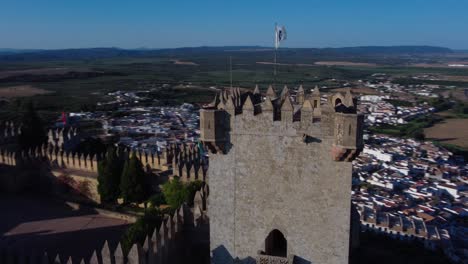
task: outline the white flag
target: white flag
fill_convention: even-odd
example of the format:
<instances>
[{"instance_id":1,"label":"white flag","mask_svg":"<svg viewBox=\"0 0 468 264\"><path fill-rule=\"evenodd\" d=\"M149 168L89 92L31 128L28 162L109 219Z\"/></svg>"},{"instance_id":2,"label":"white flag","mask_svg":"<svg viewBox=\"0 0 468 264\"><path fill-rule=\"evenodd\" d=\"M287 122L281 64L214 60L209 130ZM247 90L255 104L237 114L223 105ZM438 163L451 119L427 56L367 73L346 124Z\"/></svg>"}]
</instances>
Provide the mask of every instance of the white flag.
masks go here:
<instances>
[{"instance_id":1,"label":"white flag","mask_svg":"<svg viewBox=\"0 0 468 264\"><path fill-rule=\"evenodd\" d=\"M286 31L284 26L275 26L275 48L278 49L280 45L280 42L286 39L287 37Z\"/></svg>"}]
</instances>

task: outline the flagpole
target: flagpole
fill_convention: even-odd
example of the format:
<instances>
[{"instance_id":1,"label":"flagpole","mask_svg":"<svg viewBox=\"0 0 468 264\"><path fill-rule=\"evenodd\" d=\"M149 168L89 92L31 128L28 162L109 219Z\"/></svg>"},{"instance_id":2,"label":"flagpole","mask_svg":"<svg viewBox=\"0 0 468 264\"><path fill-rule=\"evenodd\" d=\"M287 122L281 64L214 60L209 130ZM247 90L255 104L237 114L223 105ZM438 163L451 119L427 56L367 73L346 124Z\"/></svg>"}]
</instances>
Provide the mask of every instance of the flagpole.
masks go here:
<instances>
[{"instance_id":1,"label":"flagpole","mask_svg":"<svg viewBox=\"0 0 468 264\"><path fill-rule=\"evenodd\" d=\"M277 50L275 47L274 56L274 85L276 85L276 79L277 71L276 67L277 61Z\"/></svg>"},{"instance_id":2,"label":"flagpole","mask_svg":"<svg viewBox=\"0 0 468 264\"><path fill-rule=\"evenodd\" d=\"M275 41L274 46L275 44L274 49L274 87L276 84L276 79L277 71L276 67L277 61L277 43L278 41L277 36L278 38L277 33L277 23L275 23Z\"/></svg>"},{"instance_id":3,"label":"flagpole","mask_svg":"<svg viewBox=\"0 0 468 264\"><path fill-rule=\"evenodd\" d=\"M232 56L229 57L230 63L230 87L232 91Z\"/></svg>"}]
</instances>

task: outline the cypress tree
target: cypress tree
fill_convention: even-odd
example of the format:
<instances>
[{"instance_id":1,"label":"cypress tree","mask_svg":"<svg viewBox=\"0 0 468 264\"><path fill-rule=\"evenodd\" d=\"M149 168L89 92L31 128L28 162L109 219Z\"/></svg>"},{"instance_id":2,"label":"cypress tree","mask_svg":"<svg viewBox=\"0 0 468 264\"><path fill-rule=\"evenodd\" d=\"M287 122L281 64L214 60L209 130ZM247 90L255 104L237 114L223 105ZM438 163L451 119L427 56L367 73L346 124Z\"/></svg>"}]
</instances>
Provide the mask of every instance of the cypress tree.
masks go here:
<instances>
[{"instance_id":1,"label":"cypress tree","mask_svg":"<svg viewBox=\"0 0 468 264\"><path fill-rule=\"evenodd\" d=\"M146 182L146 175L141 162L136 156L134 152L133 155L125 163L121 178L120 184L120 188L121 196L124 200L125 203L140 203L144 201L148 198L149 190L148 185Z\"/></svg>"},{"instance_id":2,"label":"cypress tree","mask_svg":"<svg viewBox=\"0 0 468 264\"><path fill-rule=\"evenodd\" d=\"M106 157L98 163L98 191L101 197L101 202L107 202L114 203L120 195L120 180L122 169L121 162L116 153L116 149L112 146L108 148Z\"/></svg>"},{"instance_id":3,"label":"cypress tree","mask_svg":"<svg viewBox=\"0 0 468 264\"><path fill-rule=\"evenodd\" d=\"M40 146L46 142L47 136L41 119L35 110L31 101L29 101L23 105L23 114L21 118L21 133L18 137L18 142L21 148L25 150L27 149L34 148Z\"/></svg>"}]
</instances>

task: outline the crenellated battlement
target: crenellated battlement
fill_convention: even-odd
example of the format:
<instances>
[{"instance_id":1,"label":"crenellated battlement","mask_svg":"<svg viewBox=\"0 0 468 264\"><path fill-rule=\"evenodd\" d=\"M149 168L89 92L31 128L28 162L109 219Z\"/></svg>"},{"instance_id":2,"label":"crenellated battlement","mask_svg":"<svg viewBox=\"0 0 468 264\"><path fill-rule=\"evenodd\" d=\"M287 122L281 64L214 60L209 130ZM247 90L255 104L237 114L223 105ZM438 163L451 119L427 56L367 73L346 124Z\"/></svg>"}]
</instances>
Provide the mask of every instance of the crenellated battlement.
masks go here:
<instances>
[{"instance_id":1,"label":"crenellated battlement","mask_svg":"<svg viewBox=\"0 0 468 264\"><path fill-rule=\"evenodd\" d=\"M263 95L257 86L253 91L242 91L238 88L218 94L215 100L200 111L201 140L211 153L208 174L211 191L208 205L210 216L210 242L213 262L223 263L224 251L235 258L243 259L257 256L260 262L271 263L289 263L288 256L294 255L311 263L347 263L349 250L351 209L350 202L352 167L351 160L362 150L362 116L356 112L357 101L349 90L343 93L322 94L317 87L309 94L302 86L294 91L285 86L279 93L271 85Z\"/></svg>"},{"instance_id":2,"label":"crenellated battlement","mask_svg":"<svg viewBox=\"0 0 468 264\"><path fill-rule=\"evenodd\" d=\"M70 169L89 172L97 174L97 163L103 158L105 158L106 153L100 153L91 155L84 153L78 153L69 151L65 151L58 147L49 144L45 144L41 147L38 147L27 151L15 152L0 148L0 164L12 166L20 165L35 160L48 162L52 168ZM174 145L169 145L167 149L161 153L152 153L122 149L117 148L116 150L119 154L128 157L132 156L134 152L140 160L145 168L152 170L159 170L163 171L168 170L172 163L172 159L178 146ZM196 155L189 151L187 155L190 159Z\"/></svg>"},{"instance_id":3,"label":"crenellated battlement","mask_svg":"<svg viewBox=\"0 0 468 264\"><path fill-rule=\"evenodd\" d=\"M122 155L127 158L135 154L142 163L143 167L150 170L168 171L172 166L173 175L180 177L183 182L197 180L206 181L207 160L202 158L199 148L195 145L191 144L169 144L163 152L148 152L138 151L116 148L117 155ZM15 166L25 164L32 161L39 161L48 163L52 169L68 169L85 172L89 172L97 177L98 172L97 167L98 162L105 157L106 153L101 153L90 155L83 153L78 153L69 151L65 151L58 147L45 143L42 147L38 147L27 151L15 152L4 149L0 147L0 164L11 166Z\"/></svg>"},{"instance_id":4,"label":"crenellated battlement","mask_svg":"<svg viewBox=\"0 0 468 264\"><path fill-rule=\"evenodd\" d=\"M197 180L206 181L207 161L204 159L202 157L197 146L183 144L185 145L173 145L169 150L173 150L172 167L174 176L178 176L184 182L189 182Z\"/></svg>"},{"instance_id":5,"label":"crenellated battlement","mask_svg":"<svg viewBox=\"0 0 468 264\"><path fill-rule=\"evenodd\" d=\"M80 142L81 138L77 128L72 127L63 128L49 129L47 132L47 143L52 146L57 147L64 150L70 150L77 146ZM0 144L12 142L22 133L22 124L16 124L11 121L7 121L0 124Z\"/></svg>"},{"instance_id":6,"label":"crenellated battlement","mask_svg":"<svg viewBox=\"0 0 468 264\"><path fill-rule=\"evenodd\" d=\"M76 185L85 182L90 186L89 191L83 195L92 200L99 202L100 198L97 188L98 184L98 162L105 158L106 153L101 153L90 155L83 153L77 153L63 150L56 146L45 144L41 147L31 149L27 151L15 152L0 147L0 165L23 168L27 168L31 165L39 165L50 170L51 174L59 178L64 175L72 177ZM202 159L197 146L191 145L184 145L169 144L164 151L155 153L129 150L126 148L116 148L117 155L123 159L129 159L134 153L140 161L147 172L160 178L158 182L164 179L172 169L174 176L179 177L184 182L189 182L197 180L206 182L207 163L207 159Z\"/></svg>"},{"instance_id":7,"label":"crenellated battlement","mask_svg":"<svg viewBox=\"0 0 468 264\"><path fill-rule=\"evenodd\" d=\"M333 146L331 153L333 161L350 161L355 158L362 148L362 131L363 117L356 112L357 101L349 90L345 93L336 93L323 98L317 86L311 94L306 94L301 85L293 98L290 91L286 85L278 96L271 85L265 94L261 94L257 86L253 92L249 91L242 93L239 88L223 91L215 97L214 101L200 111L201 140L211 152L228 152L231 136L237 134L256 134L266 136L283 136L302 137L305 144L313 142L331 142Z\"/></svg>"},{"instance_id":8,"label":"crenellated battlement","mask_svg":"<svg viewBox=\"0 0 468 264\"><path fill-rule=\"evenodd\" d=\"M81 140L81 136L79 133L77 128L71 127L66 127L68 128L63 128L49 129L47 134L48 138L48 144L58 148L62 150L71 150L75 148L80 142Z\"/></svg>"},{"instance_id":9,"label":"crenellated battlement","mask_svg":"<svg viewBox=\"0 0 468 264\"><path fill-rule=\"evenodd\" d=\"M21 134L21 125L18 125L13 122L9 121L4 122L0 123L0 144L3 144L15 139L17 136Z\"/></svg>"}]
</instances>

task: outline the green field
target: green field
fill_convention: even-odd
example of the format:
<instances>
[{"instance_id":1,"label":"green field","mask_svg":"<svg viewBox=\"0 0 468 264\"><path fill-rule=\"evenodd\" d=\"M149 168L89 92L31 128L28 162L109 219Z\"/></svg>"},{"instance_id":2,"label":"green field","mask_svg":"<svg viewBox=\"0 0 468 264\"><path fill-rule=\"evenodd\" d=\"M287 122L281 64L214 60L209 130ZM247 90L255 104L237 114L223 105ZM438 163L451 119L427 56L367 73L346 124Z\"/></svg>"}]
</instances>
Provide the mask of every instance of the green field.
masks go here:
<instances>
[{"instance_id":1,"label":"green field","mask_svg":"<svg viewBox=\"0 0 468 264\"><path fill-rule=\"evenodd\" d=\"M215 91L209 86L230 86L229 57L232 57L232 70L233 86L248 87L252 88L257 84L264 90L270 84L276 83L279 90L285 84L291 87L303 84L305 88L312 88L316 85L332 88L342 87L347 82L356 85L359 79L372 79L371 75L375 73L384 73L406 80L409 74L441 74L455 76L468 76L468 69L431 68L411 67L405 65L422 60L426 62L440 58L422 57L417 59L400 56L340 55L298 50L287 50L279 52L279 62L284 64L277 66L278 76L273 76L273 65L261 64L256 62L272 61L272 51L251 52L227 51L220 50L214 51L201 49L202 51L188 49L183 51L169 51L137 57L120 56L105 58L86 57L82 59L65 59L0 61L0 89L22 85L27 85L53 92L32 97L37 108L45 117L54 116L63 111L74 111L95 109L96 103L111 100L106 94L112 91L121 90L132 91L154 88L153 97L164 104L177 104L183 102L199 103L209 101ZM19 104L31 98L8 98L6 102L0 102L0 120L15 119ZM314 61L333 60L356 62L371 62L378 66L313 66ZM33 69L58 69L66 68L65 73L57 74L31 74L26 71ZM175 64L174 60L196 63L196 65ZM464 86L464 82L449 83ZM169 88L160 88L164 84L168 84ZM7 72L12 76L1 76ZM191 83L189 89L184 86Z\"/></svg>"}]
</instances>

